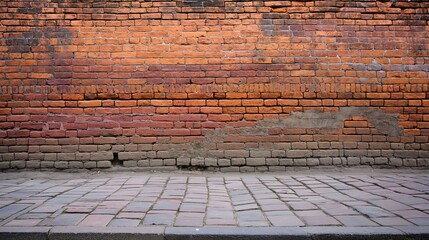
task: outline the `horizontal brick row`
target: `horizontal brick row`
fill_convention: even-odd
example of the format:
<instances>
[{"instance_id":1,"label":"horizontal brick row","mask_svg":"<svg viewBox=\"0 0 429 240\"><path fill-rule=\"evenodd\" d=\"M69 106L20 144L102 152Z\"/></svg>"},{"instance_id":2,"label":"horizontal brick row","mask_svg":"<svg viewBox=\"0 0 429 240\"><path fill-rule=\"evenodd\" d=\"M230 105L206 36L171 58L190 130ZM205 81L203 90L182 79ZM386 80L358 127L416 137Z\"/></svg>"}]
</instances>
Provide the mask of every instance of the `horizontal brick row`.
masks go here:
<instances>
[{"instance_id":1,"label":"horizontal brick row","mask_svg":"<svg viewBox=\"0 0 429 240\"><path fill-rule=\"evenodd\" d=\"M404 80L398 81L398 84L372 84L322 83L309 79L301 83L289 83L292 79L276 79L270 83L245 83L237 84L233 81L220 84L217 84L205 78L201 84L173 83L160 84L154 83L142 83L128 84L128 80L121 85L94 85L98 81L92 80L89 85L58 85L54 86L44 85L13 85L0 87L0 92L3 96L28 94L29 95L50 95L49 98L54 99L63 98L62 94L78 95L83 93L85 98L90 98L98 95L101 99L118 98L121 94L125 99L136 98L168 98L175 99L198 98L216 98L216 93L226 93L222 98L266 98L265 94L272 94L277 93L277 95L271 95L271 98L277 98L281 97L294 98L290 93L296 94L297 98L313 94L312 98L336 98L336 95L322 95L329 93L335 94L358 93L362 93L361 98L396 98L414 99L412 98L424 99L429 90L429 86L425 81L418 79L410 80L414 84L403 84ZM179 81L180 77L175 79Z\"/></svg>"},{"instance_id":2,"label":"horizontal brick row","mask_svg":"<svg viewBox=\"0 0 429 240\"><path fill-rule=\"evenodd\" d=\"M392 167L428 167L429 165L427 158L409 158L385 157L327 157L317 158L312 158L224 158L192 158L132 160L128 160L121 162L119 166L128 167L142 167L150 169L170 170L185 169L205 169L226 172L245 172L284 171L293 167L341 166L347 166L370 165L376 167L382 167L388 165ZM84 168L91 169L96 168L100 169L113 167L119 165L112 165L112 161L73 161L57 160L53 161L37 160L32 160L26 161L17 159L9 162L4 161L0 162L0 169L21 169L25 168L32 169L47 169L51 168L62 169L80 169Z\"/></svg>"}]
</instances>

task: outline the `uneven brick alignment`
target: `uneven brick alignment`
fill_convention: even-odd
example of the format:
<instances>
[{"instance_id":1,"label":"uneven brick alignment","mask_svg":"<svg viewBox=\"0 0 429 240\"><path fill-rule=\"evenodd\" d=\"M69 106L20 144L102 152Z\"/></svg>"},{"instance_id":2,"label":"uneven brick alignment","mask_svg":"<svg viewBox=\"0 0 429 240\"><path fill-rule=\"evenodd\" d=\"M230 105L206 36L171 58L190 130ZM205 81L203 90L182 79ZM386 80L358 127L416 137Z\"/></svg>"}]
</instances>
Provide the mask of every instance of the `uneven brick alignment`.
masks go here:
<instances>
[{"instance_id":1,"label":"uneven brick alignment","mask_svg":"<svg viewBox=\"0 0 429 240\"><path fill-rule=\"evenodd\" d=\"M287 166L354 165L429 166L429 106L428 93L429 75L428 0L398 0L394 7L388 0L298 0L291 1L233 0L123 0L86 1L76 0L1 0L0 5L0 107L0 168L106 168L116 164L131 167L205 167L227 171L284 170Z\"/></svg>"}]
</instances>

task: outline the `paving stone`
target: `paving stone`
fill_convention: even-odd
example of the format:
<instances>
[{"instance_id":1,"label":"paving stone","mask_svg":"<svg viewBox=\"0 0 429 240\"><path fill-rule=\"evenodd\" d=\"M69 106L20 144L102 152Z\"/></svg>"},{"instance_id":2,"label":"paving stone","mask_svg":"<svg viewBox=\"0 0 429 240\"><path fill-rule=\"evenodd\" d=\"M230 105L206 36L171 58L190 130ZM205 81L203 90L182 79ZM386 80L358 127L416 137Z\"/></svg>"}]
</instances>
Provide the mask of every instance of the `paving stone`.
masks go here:
<instances>
[{"instance_id":1,"label":"paving stone","mask_svg":"<svg viewBox=\"0 0 429 240\"><path fill-rule=\"evenodd\" d=\"M390 211L401 210L405 210L412 209L412 207L405 205L401 203L397 202L393 200L388 199L386 200L379 200L371 201L371 203L375 205Z\"/></svg>"},{"instance_id":2,"label":"paving stone","mask_svg":"<svg viewBox=\"0 0 429 240\"><path fill-rule=\"evenodd\" d=\"M159 200L152 208L152 209L157 210L178 210L180 206L180 201L171 201Z\"/></svg>"},{"instance_id":3,"label":"paving stone","mask_svg":"<svg viewBox=\"0 0 429 240\"><path fill-rule=\"evenodd\" d=\"M263 211L257 210L246 210L248 211L244 211L236 212L236 216L239 221L255 221L264 220L265 218L262 212Z\"/></svg>"},{"instance_id":4,"label":"paving stone","mask_svg":"<svg viewBox=\"0 0 429 240\"><path fill-rule=\"evenodd\" d=\"M429 204L417 204L412 206L415 208L421 210L429 210Z\"/></svg>"},{"instance_id":5,"label":"paving stone","mask_svg":"<svg viewBox=\"0 0 429 240\"><path fill-rule=\"evenodd\" d=\"M306 202L301 201L299 202L289 202L287 203L292 209L297 210L311 210L318 209L314 204Z\"/></svg>"},{"instance_id":6,"label":"paving stone","mask_svg":"<svg viewBox=\"0 0 429 240\"><path fill-rule=\"evenodd\" d=\"M407 218L406 220L420 226L429 226L429 218L425 217L426 218Z\"/></svg>"},{"instance_id":7,"label":"paving stone","mask_svg":"<svg viewBox=\"0 0 429 240\"><path fill-rule=\"evenodd\" d=\"M269 215L267 217L273 226L280 227L285 227L300 226L304 226L304 224L300 219L293 215L285 215L281 216Z\"/></svg>"},{"instance_id":8,"label":"paving stone","mask_svg":"<svg viewBox=\"0 0 429 240\"><path fill-rule=\"evenodd\" d=\"M93 208L94 207L87 206L89 207L67 207L64 212L69 213L88 213L92 212Z\"/></svg>"},{"instance_id":9,"label":"paving stone","mask_svg":"<svg viewBox=\"0 0 429 240\"><path fill-rule=\"evenodd\" d=\"M276 211L289 210L289 206L288 208L285 204L277 205L269 205L271 204L265 205L266 204L262 205L261 206L260 208L264 211Z\"/></svg>"},{"instance_id":10,"label":"paving stone","mask_svg":"<svg viewBox=\"0 0 429 240\"><path fill-rule=\"evenodd\" d=\"M341 223L334 218L327 215L323 216L302 216L301 219L303 219L306 224L312 226L324 226L337 225L341 225Z\"/></svg>"},{"instance_id":11,"label":"paving stone","mask_svg":"<svg viewBox=\"0 0 429 240\"><path fill-rule=\"evenodd\" d=\"M6 206L0 209L0 219L5 219L10 216L19 212L25 209L30 206L32 205L30 204L12 204L7 206Z\"/></svg>"},{"instance_id":12,"label":"paving stone","mask_svg":"<svg viewBox=\"0 0 429 240\"><path fill-rule=\"evenodd\" d=\"M57 226L72 226L76 225L84 219L87 215L85 214L62 214L58 216L52 221L52 225Z\"/></svg>"},{"instance_id":13,"label":"paving stone","mask_svg":"<svg viewBox=\"0 0 429 240\"><path fill-rule=\"evenodd\" d=\"M122 219L122 218L135 219L141 219L139 220L143 219L146 214L145 213L137 212L133 213L135 212L122 212L118 214L115 218Z\"/></svg>"},{"instance_id":14,"label":"paving stone","mask_svg":"<svg viewBox=\"0 0 429 240\"><path fill-rule=\"evenodd\" d=\"M235 206L234 207L235 210L238 211L250 210L259 209L259 206L253 203L251 204L246 204Z\"/></svg>"},{"instance_id":15,"label":"paving stone","mask_svg":"<svg viewBox=\"0 0 429 240\"><path fill-rule=\"evenodd\" d=\"M294 213L300 217L317 216L326 216L326 215L323 211L319 210L308 210L306 211L294 211Z\"/></svg>"},{"instance_id":16,"label":"paving stone","mask_svg":"<svg viewBox=\"0 0 429 240\"><path fill-rule=\"evenodd\" d=\"M31 227L38 226L36 225L42 221L42 219L16 219L14 220L13 220L4 225L4 226L11 227Z\"/></svg>"},{"instance_id":17,"label":"paving stone","mask_svg":"<svg viewBox=\"0 0 429 240\"><path fill-rule=\"evenodd\" d=\"M152 202L132 202L126 206L123 210L123 211L130 212L145 212L149 211L149 210L153 204Z\"/></svg>"},{"instance_id":18,"label":"paving stone","mask_svg":"<svg viewBox=\"0 0 429 240\"><path fill-rule=\"evenodd\" d=\"M239 221L238 226L241 227L268 227L269 225L269 223L265 221Z\"/></svg>"},{"instance_id":19,"label":"paving stone","mask_svg":"<svg viewBox=\"0 0 429 240\"><path fill-rule=\"evenodd\" d=\"M102 227L107 226L112 219L113 219L114 215L88 215L86 218L79 223L79 226L92 227Z\"/></svg>"},{"instance_id":20,"label":"paving stone","mask_svg":"<svg viewBox=\"0 0 429 240\"><path fill-rule=\"evenodd\" d=\"M204 213L179 213L176 218L174 225L175 226L185 227L188 226L203 226L204 219L205 215Z\"/></svg>"},{"instance_id":21,"label":"paving stone","mask_svg":"<svg viewBox=\"0 0 429 240\"><path fill-rule=\"evenodd\" d=\"M401 217L406 218L428 218L429 220L429 214L424 213L423 211L413 210L398 210L400 211L395 211L393 212Z\"/></svg>"},{"instance_id":22,"label":"paving stone","mask_svg":"<svg viewBox=\"0 0 429 240\"><path fill-rule=\"evenodd\" d=\"M237 224L236 220L232 219L213 218L208 218L205 220L205 224L209 226L213 226L211 225L218 226L236 226Z\"/></svg>"},{"instance_id":23,"label":"paving stone","mask_svg":"<svg viewBox=\"0 0 429 240\"><path fill-rule=\"evenodd\" d=\"M115 215L119 213L121 209L119 208L100 207L99 207L94 210L93 211L91 214L108 214Z\"/></svg>"},{"instance_id":24,"label":"paving stone","mask_svg":"<svg viewBox=\"0 0 429 240\"><path fill-rule=\"evenodd\" d=\"M207 218L214 218L221 219L223 218L230 219L234 218L234 214L233 213L231 208L231 210L219 209L208 209L207 214Z\"/></svg>"},{"instance_id":25,"label":"paving stone","mask_svg":"<svg viewBox=\"0 0 429 240\"><path fill-rule=\"evenodd\" d=\"M379 225L375 223L369 219L365 217L361 216L336 216L335 218L341 222L344 226L349 227L358 227L373 226L377 226Z\"/></svg>"},{"instance_id":26,"label":"paving stone","mask_svg":"<svg viewBox=\"0 0 429 240\"><path fill-rule=\"evenodd\" d=\"M25 213L27 214L20 215L16 218L19 219L42 219L47 218L52 214L46 213Z\"/></svg>"},{"instance_id":27,"label":"paving stone","mask_svg":"<svg viewBox=\"0 0 429 240\"><path fill-rule=\"evenodd\" d=\"M359 214L358 212L348 207L338 203L334 203L336 204L321 204L317 206L322 209L322 210L330 215L334 216L351 215L355 215Z\"/></svg>"},{"instance_id":28,"label":"paving stone","mask_svg":"<svg viewBox=\"0 0 429 240\"><path fill-rule=\"evenodd\" d=\"M395 216L394 214L378 207L372 206L351 206L359 212L364 214L371 218L378 217L388 217Z\"/></svg>"},{"instance_id":29,"label":"paving stone","mask_svg":"<svg viewBox=\"0 0 429 240\"><path fill-rule=\"evenodd\" d=\"M204 203L182 203L179 210L181 211L179 212L198 212L202 213L206 211L206 204Z\"/></svg>"},{"instance_id":30,"label":"paving stone","mask_svg":"<svg viewBox=\"0 0 429 240\"><path fill-rule=\"evenodd\" d=\"M140 221L141 220L131 219L113 219L109 224L110 227L135 227L139 225Z\"/></svg>"},{"instance_id":31,"label":"paving stone","mask_svg":"<svg viewBox=\"0 0 429 240\"><path fill-rule=\"evenodd\" d=\"M174 222L176 216L175 213L148 213L144 219L143 223L141 224L146 225L157 225L172 226Z\"/></svg>"},{"instance_id":32,"label":"paving stone","mask_svg":"<svg viewBox=\"0 0 429 240\"><path fill-rule=\"evenodd\" d=\"M372 220L380 224L380 225L387 226L404 226L413 225L413 224L401 218L397 217L385 217L381 218L371 218L371 220Z\"/></svg>"}]
</instances>

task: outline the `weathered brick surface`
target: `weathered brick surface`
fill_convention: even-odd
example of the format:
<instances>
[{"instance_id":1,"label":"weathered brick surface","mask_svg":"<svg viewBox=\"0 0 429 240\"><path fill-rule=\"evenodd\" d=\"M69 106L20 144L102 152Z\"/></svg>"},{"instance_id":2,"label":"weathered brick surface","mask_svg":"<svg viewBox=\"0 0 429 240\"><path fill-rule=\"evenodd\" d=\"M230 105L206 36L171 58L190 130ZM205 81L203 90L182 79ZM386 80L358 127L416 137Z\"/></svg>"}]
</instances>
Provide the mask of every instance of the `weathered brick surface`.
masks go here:
<instances>
[{"instance_id":1,"label":"weathered brick surface","mask_svg":"<svg viewBox=\"0 0 429 240\"><path fill-rule=\"evenodd\" d=\"M341 165L381 165L420 167L429 166L429 38L428 1L399 1L392 7L390 1L372 0L353 1L295 0L290 1L232 0L209 1L202 8L199 1L166 0L154 1L39 1L7 0L0 2L0 149L0 168L107 168L116 160L129 167L190 166L221 168L225 171L249 171L280 170L287 166Z\"/></svg>"}]
</instances>

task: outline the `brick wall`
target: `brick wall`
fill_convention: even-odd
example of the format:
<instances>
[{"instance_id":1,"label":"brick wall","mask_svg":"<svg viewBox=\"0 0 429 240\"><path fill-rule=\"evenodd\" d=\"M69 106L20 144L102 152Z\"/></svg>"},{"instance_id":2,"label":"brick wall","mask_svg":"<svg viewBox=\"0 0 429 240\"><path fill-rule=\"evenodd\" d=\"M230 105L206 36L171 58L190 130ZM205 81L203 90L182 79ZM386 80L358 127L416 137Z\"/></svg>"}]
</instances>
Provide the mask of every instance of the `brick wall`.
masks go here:
<instances>
[{"instance_id":1,"label":"brick wall","mask_svg":"<svg viewBox=\"0 0 429 240\"><path fill-rule=\"evenodd\" d=\"M115 165L146 167L200 167L225 171L249 171L282 170L290 166L353 165L429 166L429 37L429 2L425 0L398 0L395 6L385 0L294 0L290 1L234 0L162 0L145 1L89 0L1 0L0 8L0 168L106 168Z\"/></svg>"}]
</instances>

